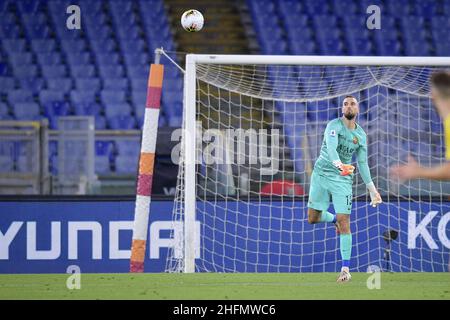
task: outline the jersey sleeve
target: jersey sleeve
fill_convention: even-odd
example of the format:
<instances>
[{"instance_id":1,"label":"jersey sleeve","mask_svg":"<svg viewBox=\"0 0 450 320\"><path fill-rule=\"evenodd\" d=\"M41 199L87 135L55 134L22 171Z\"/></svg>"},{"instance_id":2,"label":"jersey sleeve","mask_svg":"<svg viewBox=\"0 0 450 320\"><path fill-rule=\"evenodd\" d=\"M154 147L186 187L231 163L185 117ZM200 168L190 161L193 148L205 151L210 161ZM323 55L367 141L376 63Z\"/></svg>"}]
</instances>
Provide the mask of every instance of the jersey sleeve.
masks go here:
<instances>
[{"instance_id":1,"label":"jersey sleeve","mask_svg":"<svg viewBox=\"0 0 450 320\"><path fill-rule=\"evenodd\" d=\"M360 146L357 151L357 159L358 169L363 180L366 185L372 182L370 171L368 164L367 140L365 136L364 141L361 141L361 142Z\"/></svg>"},{"instance_id":2,"label":"jersey sleeve","mask_svg":"<svg viewBox=\"0 0 450 320\"><path fill-rule=\"evenodd\" d=\"M329 122L325 130L325 138L327 149L328 156L329 160L333 163L336 161L340 161L340 159L337 151L338 143L338 139L339 127L336 123L332 122Z\"/></svg>"}]
</instances>

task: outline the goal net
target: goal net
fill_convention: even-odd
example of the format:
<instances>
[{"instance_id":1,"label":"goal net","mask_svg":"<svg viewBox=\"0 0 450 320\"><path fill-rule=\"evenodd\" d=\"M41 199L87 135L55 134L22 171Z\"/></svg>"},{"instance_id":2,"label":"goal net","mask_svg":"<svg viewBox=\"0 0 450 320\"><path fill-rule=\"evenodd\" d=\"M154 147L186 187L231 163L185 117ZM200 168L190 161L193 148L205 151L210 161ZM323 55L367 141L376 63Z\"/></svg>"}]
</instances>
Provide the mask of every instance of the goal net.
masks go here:
<instances>
[{"instance_id":1,"label":"goal net","mask_svg":"<svg viewBox=\"0 0 450 320\"><path fill-rule=\"evenodd\" d=\"M364 272L373 265L392 271L446 271L449 264L450 232L449 183L420 180L403 182L393 180L388 167L406 162L409 154L425 167L445 162L442 123L431 102L429 80L432 71L446 69L450 64L448 59L393 58L309 57L226 56L188 55L185 74L183 131L178 180L172 219L175 226L171 236L177 240L175 246L169 250L166 267L167 272L334 272L340 269L339 239L332 224L307 224L307 200L311 174L322 144L326 122L341 116L342 101L346 95L353 95L359 100L360 112L356 122L368 133L368 157L372 178L384 201L378 208L371 208L365 186L357 170L354 178L351 223L353 242L351 262L352 270Z\"/></svg>"}]
</instances>

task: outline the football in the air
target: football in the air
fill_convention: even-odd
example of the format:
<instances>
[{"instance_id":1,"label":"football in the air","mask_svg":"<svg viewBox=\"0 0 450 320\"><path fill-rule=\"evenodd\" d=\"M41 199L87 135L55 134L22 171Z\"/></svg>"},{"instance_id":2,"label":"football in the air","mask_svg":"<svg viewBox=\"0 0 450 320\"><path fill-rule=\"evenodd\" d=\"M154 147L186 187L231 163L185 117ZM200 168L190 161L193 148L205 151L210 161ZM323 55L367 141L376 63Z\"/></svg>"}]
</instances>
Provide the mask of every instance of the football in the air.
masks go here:
<instances>
[{"instance_id":1,"label":"football in the air","mask_svg":"<svg viewBox=\"0 0 450 320\"><path fill-rule=\"evenodd\" d=\"M204 23L204 18L202 14L197 10L192 9L184 12L181 18L181 24L184 29L189 32L196 32L200 31L203 27Z\"/></svg>"}]
</instances>

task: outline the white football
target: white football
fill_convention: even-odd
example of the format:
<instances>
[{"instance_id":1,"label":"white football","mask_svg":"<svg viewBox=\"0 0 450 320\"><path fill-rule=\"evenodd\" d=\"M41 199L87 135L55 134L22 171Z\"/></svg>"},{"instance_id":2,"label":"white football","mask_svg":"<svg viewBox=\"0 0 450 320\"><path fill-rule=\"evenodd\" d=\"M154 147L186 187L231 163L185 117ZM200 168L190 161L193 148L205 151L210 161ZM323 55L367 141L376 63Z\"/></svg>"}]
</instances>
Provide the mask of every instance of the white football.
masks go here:
<instances>
[{"instance_id":1,"label":"white football","mask_svg":"<svg viewBox=\"0 0 450 320\"><path fill-rule=\"evenodd\" d=\"M183 13L182 17L181 18L181 24L184 29L189 32L196 32L200 31L203 27L204 23L204 18L202 14L197 10L192 9Z\"/></svg>"}]
</instances>

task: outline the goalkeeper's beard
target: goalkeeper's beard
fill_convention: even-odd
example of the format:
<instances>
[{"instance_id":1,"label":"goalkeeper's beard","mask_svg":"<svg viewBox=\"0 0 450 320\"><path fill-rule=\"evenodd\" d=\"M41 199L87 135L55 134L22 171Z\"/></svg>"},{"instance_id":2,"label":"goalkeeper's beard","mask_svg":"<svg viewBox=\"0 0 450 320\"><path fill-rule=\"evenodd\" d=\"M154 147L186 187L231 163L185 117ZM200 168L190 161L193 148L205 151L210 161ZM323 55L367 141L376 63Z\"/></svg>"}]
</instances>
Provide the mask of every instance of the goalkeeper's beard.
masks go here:
<instances>
[{"instance_id":1,"label":"goalkeeper's beard","mask_svg":"<svg viewBox=\"0 0 450 320\"><path fill-rule=\"evenodd\" d=\"M356 114L352 113L348 113L344 114L344 117L348 120L353 120L355 118Z\"/></svg>"}]
</instances>

